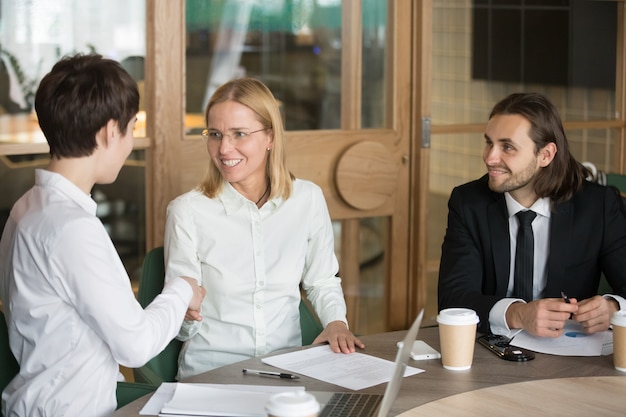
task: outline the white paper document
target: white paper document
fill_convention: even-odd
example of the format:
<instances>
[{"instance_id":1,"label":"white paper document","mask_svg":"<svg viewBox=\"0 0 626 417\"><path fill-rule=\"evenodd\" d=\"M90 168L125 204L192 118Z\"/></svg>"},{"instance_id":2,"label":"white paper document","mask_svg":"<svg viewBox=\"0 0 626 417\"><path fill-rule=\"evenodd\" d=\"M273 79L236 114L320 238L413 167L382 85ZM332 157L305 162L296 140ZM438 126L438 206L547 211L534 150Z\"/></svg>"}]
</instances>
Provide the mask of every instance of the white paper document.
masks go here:
<instances>
[{"instance_id":1,"label":"white paper document","mask_svg":"<svg viewBox=\"0 0 626 417\"><path fill-rule=\"evenodd\" d=\"M328 345L320 346L261 359L264 363L289 371L317 379L353 390L359 390L390 381L394 368L394 362L369 355L356 352L349 354L334 353ZM423 372L424 370L407 366L404 375L405 377Z\"/></svg>"},{"instance_id":2,"label":"white paper document","mask_svg":"<svg viewBox=\"0 0 626 417\"><path fill-rule=\"evenodd\" d=\"M265 417L266 413L264 407L271 394L278 392L304 390L303 386L294 387L253 385L207 384L163 383L152 396L140 411L141 415L178 416L258 416Z\"/></svg>"},{"instance_id":3,"label":"white paper document","mask_svg":"<svg viewBox=\"0 0 626 417\"><path fill-rule=\"evenodd\" d=\"M512 345L531 350L537 352L565 356L593 356L608 355L613 352L612 331L606 331L592 334L588 334L584 332L580 324L572 320L568 320L565 325L563 333L559 338L538 337L531 335L524 331L516 335L511 342Z\"/></svg>"}]
</instances>

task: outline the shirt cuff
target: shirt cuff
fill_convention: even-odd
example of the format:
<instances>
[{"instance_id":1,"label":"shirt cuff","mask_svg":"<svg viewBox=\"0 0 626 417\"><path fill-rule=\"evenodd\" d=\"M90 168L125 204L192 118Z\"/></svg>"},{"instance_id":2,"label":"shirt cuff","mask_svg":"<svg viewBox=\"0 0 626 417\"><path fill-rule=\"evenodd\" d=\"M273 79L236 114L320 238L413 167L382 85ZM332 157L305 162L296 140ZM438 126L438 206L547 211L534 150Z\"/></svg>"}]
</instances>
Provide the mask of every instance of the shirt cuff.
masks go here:
<instances>
[{"instance_id":1,"label":"shirt cuff","mask_svg":"<svg viewBox=\"0 0 626 417\"><path fill-rule=\"evenodd\" d=\"M518 302L525 302L525 300L513 298L504 298L495 303L490 311L489 316L489 322L492 334L505 336L511 338L519 333L520 329L511 330L506 321L506 312L511 304Z\"/></svg>"},{"instance_id":2,"label":"shirt cuff","mask_svg":"<svg viewBox=\"0 0 626 417\"><path fill-rule=\"evenodd\" d=\"M188 305L193 295L193 290L190 284L185 280L179 277L179 279L174 279L166 281L162 293L167 293L171 292L175 293L185 301Z\"/></svg>"},{"instance_id":3,"label":"shirt cuff","mask_svg":"<svg viewBox=\"0 0 626 417\"><path fill-rule=\"evenodd\" d=\"M625 298L618 295L608 294L604 294L603 297L606 298L611 298L617 301L619 305L619 309L622 310L626 310L626 300Z\"/></svg>"},{"instance_id":4,"label":"shirt cuff","mask_svg":"<svg viewBox=\"0 0 626 417\"><path fill-rule=\"evenodd\" d=\"M201 326L201 322L197 321L191 321L185 320L182 324L181 328L176 338L179 340L184 342L189 340L199 332Z\"/></svg>"}]
</instances>

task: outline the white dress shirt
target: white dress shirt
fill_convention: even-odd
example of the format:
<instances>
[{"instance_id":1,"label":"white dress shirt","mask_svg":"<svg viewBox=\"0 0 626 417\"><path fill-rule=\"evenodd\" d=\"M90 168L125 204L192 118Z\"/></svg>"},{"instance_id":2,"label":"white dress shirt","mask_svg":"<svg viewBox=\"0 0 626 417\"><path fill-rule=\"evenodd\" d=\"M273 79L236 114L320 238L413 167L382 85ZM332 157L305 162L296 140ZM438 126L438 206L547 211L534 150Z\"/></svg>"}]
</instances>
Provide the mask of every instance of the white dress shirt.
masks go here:
<instances>
[{"instance_id":1,"label":"white dress shirt","mask_svg":"<svg viewBox=\"0 0 626 417\"><path fill-rule=\"evenodd\" d=\"M534 300L543 298L543 292L547 283L546 269L549 252L549 236L551 212L550 207L550 198L539 198L529 209L535 211L537 215L532 224L534 239L533 298ZM514 280L514 268L517 238L519 224L516 213L526 209L513 198L507 191L505 197L509 218L509 232L511 255L509 281L507 291L507 298L497 301L490 311L489 320L492 333L512 337L520 330L511 330L506 321L506 311L512 303L526 301L516 298L510 298L513 292ZM626 306L626 302L622 297L614 295L605 295L617 300L623 310Z\"/></svg>"},{"instance_id":2,"label":"white dress shirt","mask_svg":"<svg viewBox=\"0 0 626 417\"><path fill-rule=\"evenodd\" d=\"M286 200L279 198L270 200L259 209L255 203L243 197L227 182L220 195L212 199L198 191L191 191L175 199L168 207L165 235L166 279L181 275L199 278L207 293L202 306L203 322L184 322L179 338L185 342L179 363L179 379L234 362L269 353L276 350L301 345L299 310L301 284L324 326L335 320L346 321L346 309L340 278L336 277L338 264L334 251L334 237L330 218L321 189L310 181L294 180L292 196Z\"/></svg>"},{"instance_id":3,"label":"white dress shirt","mask_svg":"<svg viewBox=\"0 0 626 417\"><path fill-rule=\"evenodd\" d=\"M178 332L192 294L191 287L183 279L176 279L144 310L135 299L128 276L111 241L99 219L95 216L96 204L90 197L61 175L44 170L36 170L36 185L16 202L5 227L0 245L0 295L8 324L11 349L20 364L20 374L11 381L2 394L2 409L4 416L105 416L116 409L116 384L119 364L137 368L160 352Z\"/></svg>"}]
</instances>

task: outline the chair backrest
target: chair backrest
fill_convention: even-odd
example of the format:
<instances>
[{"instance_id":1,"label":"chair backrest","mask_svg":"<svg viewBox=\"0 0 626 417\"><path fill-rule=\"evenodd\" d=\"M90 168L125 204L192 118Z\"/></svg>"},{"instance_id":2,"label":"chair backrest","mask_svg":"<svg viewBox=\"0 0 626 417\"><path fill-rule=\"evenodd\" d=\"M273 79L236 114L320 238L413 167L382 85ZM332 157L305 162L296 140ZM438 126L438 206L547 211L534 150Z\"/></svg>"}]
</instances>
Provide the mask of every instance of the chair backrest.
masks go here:
<instances>
[{"instance_id":1,"label":"chair backrest","mask_svg":"<svg viewBox=\"0 0 626 417\"><path fill-rule=\"evenodd\" d=\"M10 349L7 326L4 314L0 310L0 394L9 383L19 372L19 366Z\"/></svg>"},{"instance_id":2,"label":"chair backrest","mask_svg":"<svg viewBox=\"0 0 626 417\"><path fill-rule=\"evenodd\" d=\"M158 385L161 382L175 382L178 369L178 358L180 350L182 346L182 342L174 338L162 352L149 361L141 368L135 369L133 373L136 381L146 383ZM165 278L164 251L164 247L156 247L147 253L143 261L142 274L140 278L137 296L139 303L145 308L158 295L162 292Z\"/></svg>"},{"instance_id":3,"label":"chair backrest","mask_svg":"<svg viewBox=\"0 0 626 417\"><path fill-rule=\"evenodd\" d=\"M607 173L606 176L606 181L607 185L616 188L620 193L622 200L624 204L624 208L626 209L626 175Z\"/></svg>"},{"instance_id":4,"label":"chair backrest","mask_svg":"<svg viewBox=\"0 0 626 417\"><path fill-rule=\"evenodd\" d=\"M300 316L300 321L302 337L302 345L305 346L312 344L315 339L323 330L323 328L318 317L314 313L308 302L302 299L299 306Z\"/></svg>"},{"instance_id":5,"label":"chair backrest","mask_svg":"<svg viewBox=\"0 0 626 417\"><path fill-rule=\"evenodd\" d=\"M607 173L606 175L606 179L607 185L611 185L616 187L622 194L622 195L626 196L626 175L611 173Z\"/></svg>"},{"instance_id":6,"label":"chair backrest","mask_svg":"<svg viewBox=\"0 0 626 417\"><path fill-rule=\"evenodd\" d=\"M142 367L134 370L135 381L146 383L155 384L162 382L175 382L178 366L178 356L183 343L174 338L162 352ZM144 260L137 296L139 303L145 308L156 296L162 292L165 277L164 252L164 247L156 247L147 253ZM304 300L300 302L300 320L303 345L310 345L323 329L318 319Z\"/></svg>"}]
</instances>

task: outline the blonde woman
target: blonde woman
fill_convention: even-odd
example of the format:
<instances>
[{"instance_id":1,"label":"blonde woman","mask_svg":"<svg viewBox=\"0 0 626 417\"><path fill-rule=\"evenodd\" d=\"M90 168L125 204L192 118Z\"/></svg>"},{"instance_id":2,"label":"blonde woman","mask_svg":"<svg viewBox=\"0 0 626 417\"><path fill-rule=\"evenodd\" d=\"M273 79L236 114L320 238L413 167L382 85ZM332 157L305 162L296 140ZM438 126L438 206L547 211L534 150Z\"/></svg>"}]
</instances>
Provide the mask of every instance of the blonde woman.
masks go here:
<instances>
[{"instance_id":1,"label":"blonde woman","mask_svg":"<svg viewBox=\"0 0 626 417\"><path fill-rule=\"evenodd\" d=\"M345 304L334 249L332 225L321 189L311 182L294 178L287 169L282 120L277 102L264 83L252 78L232 80L220 87L209 101L205 115L207 128L203 133L209 155L208 172L198 188L175 199L168 207L165 237L166 279L181 275L196 277L208 292L201 309L202 322L185 321L178 338L185 341L180 357L178 378L185 378L217 367L282 349L302 345L299 316L300 284L305 291L325 328L314 343L327 342L335 352L349 353L365 346L348 329Z\"/></svg>"}]
</instances>

